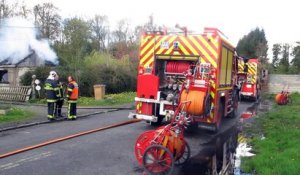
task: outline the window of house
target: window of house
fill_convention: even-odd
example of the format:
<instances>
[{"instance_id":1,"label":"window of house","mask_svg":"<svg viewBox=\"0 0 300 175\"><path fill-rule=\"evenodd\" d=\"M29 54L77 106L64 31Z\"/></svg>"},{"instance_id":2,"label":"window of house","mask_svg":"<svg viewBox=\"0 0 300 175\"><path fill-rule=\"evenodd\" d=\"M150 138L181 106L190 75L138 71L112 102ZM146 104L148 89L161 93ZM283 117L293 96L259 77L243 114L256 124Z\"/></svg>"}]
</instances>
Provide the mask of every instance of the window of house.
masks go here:
<instances>
[{"instance_id":1,"label":"window of house","mask_svg":"<svg viewBox=\"0 0 300 175\"><path fill-rule=\"evenodd\" d=\"M0 70L0 83L8 83L8 71L6 70Z\"/></svg>"}]
</instances>

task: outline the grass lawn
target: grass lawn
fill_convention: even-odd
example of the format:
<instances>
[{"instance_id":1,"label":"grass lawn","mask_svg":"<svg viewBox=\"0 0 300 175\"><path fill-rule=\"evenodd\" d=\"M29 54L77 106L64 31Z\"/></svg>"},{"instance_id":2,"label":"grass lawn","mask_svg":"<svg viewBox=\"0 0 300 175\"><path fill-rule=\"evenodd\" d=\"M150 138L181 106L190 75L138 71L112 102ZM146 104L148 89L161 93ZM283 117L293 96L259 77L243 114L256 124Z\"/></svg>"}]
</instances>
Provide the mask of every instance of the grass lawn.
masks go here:
<instances>
[{"instance_id":1,"label":"grass lawn","mask_svg":"<svg viewBox=\"0 0 300 175\"><path fill-rule=\"evenodd\" d=\"M100 100L95 100L95 98L93 97L80 97L78 101L78 105L81 106L108 106L112 105L112 106L116 105L120 105L134 102L134 98L136 97L136 92L123 92L125 93L113 94L105 95L104 99Z\"/></svg>"},{"instance_id":2,"label":"grass lawn","mask_svg":"<svg viewBox=\"0 0 300 175\"><path fill-rule=\"evenodd\" d=\"M284 106L274 105L274 109L262 115L256 119L256 128L258 125L263 132L265 139L261 139L261 135L257 133L256 135L254 132L254 138L249 142L253 147L256 156L249 158L243 158L242 163L241 169L246 172L262 175L300 175L300 93L292 94L293 103ZM256 132L256 130L254 129L251 131Z\"/></svg>"},{"instance_id":3,"label":"grass lawn","mask_svg":"<svg viewBox=\"0 0 300 175\"><path fill-rule=\"evenodd\" d=\"M0 123L7 123L12 122L23 121L30 118L34 116L34 114L33 113L22 109L16 108L11 108L8 113L4 115L0 115Z\"/></svg>"},{"instance_id":4,"label":"grass lawn","mask_svg":"<svg viewBox=\"0 0 300 175\"><path fill-rule=\"evenodd\" d=\"M109 94L105 95L104 99L100 100L95 100L95 98L93 97L79 97L77 106L78 105L81 106L113 106L131 103L134 102L134 98L136 97L136 92L122 92L124 93L114 94ZM46 104L46 99L43 99L39 100L32 100L30 101L31 103Z\"/></svg>"}]
</instances>

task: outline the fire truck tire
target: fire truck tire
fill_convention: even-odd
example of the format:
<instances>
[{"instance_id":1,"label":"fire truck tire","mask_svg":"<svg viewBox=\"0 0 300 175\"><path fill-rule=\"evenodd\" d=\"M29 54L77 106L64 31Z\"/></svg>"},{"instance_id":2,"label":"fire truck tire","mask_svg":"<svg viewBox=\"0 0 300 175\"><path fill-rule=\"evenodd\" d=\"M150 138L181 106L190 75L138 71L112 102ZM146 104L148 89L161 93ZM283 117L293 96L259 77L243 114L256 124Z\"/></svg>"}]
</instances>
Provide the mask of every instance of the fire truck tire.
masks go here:
<instances>
[{"instance_id":1,"label":"fire truck tire","mask_svg":"<svg viewBox=\"0 0 300 175\"><path fill-rule=\"evenodd\" d=\"M145 151L143 155L143 162L142 162L145 172L150 175L158 175L162 174L166 175L170 175L173 173L175 161L173 155L170 151L170 150L165 147L161 145L150 145Z\"/></svg>"},{"instance_id":2,"label":"fire truck tire","mask_svg":"<svg viewBox=\"0 0 300 175\"><path fill-rule=\"evenodd\" d=\"M213 133L217 133L220 129L221 122L224 117L224 112L225 108L224 103L223 104L220 100L219 105L220 103L220 107L218 111L219 121L216 121L218 122L212 124L212 131Z\"/></svg>"}]
</instances>

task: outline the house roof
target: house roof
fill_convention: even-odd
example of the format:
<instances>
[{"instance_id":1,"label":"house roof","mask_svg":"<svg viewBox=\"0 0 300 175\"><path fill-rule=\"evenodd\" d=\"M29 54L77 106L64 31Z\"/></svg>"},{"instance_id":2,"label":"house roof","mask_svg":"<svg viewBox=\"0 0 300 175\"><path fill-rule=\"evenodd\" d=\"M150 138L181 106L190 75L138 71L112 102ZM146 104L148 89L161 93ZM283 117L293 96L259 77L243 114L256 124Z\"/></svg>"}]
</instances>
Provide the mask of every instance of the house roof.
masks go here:
<instances>
[{"instance_id":1,"label":"house roof","mask_svg":"<svg viewBox=\"0 0 300 175\"><path fill-rule=\"evenodd\" d=\"M43 61L43 65L48 66L54 66L56 65L52 62L47 60L43 60L39 58L35 52L36 51L33 51L23 59L19 61L16 63L12 64L10 60L12 59L10 58L8 58L0 62L0 67L19 67L19 65L23 64L21 63L26 64L26 61L33 60L39 60L40 62ZM40 65L36 65L34 66L38 66ZM32 64L31 66L33 66Z\"/></svg>"}]
</instances>

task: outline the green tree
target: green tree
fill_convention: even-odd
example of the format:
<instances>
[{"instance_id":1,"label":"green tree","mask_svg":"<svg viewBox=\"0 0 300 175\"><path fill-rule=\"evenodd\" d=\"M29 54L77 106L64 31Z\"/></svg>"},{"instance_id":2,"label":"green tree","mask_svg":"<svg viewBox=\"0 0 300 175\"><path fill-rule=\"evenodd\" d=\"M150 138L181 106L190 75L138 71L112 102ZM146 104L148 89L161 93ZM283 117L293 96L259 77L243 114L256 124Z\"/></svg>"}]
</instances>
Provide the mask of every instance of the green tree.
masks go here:
<instances>
[{"instance_id":1,"label":"green tree","mask_svg":"<svg viewBox=\"0 0 300 175\"><path fill-rule=\"evenodd\" d=\"M60 35L61 31L61 27L60 23L61 21L61 17L58 13L58 8L56 7L51 3L42 3L44 4L39 4L34 6L34 10L33 11L34 13L35 23L39 28L42 34L42 37L45 37L50 39L51 40L55 40Z\"/></svg>"},{"instance_id":2,"label":"green tree","mask_svg":"<svg viewBox=\"0 0 300 175\"><path fill-rule=\"evenodd\" d=\"M65 71L67 71L72 75L79 81L80 81L80 72L82 71L83 67L82 68L84 57L89 54L90 54L93 49L92 47L90 27L88 22L80 18L72 18L70 19L66 19L64 23L63 33L63 37L61 41L57 41L55 45L55 47L58 53L58 55L60 59L60 64L65 67Z\"/></svg>"},{"instance_id":3,"label":"green tree","mask_svg":"<svg viewBox=\"0 0 300 175\"><path fill-rule=\"evenodd\" d=\"M273 58L272 63L274 69L276 69L278 67L280 59L279 58L279 57L281 53L282 48L281 44L274 44L272 50L273 54Z\"/></svg>"},{"instance_id":4,"label":"green tree","mask_svg":"<svg viewBox=\"0 0 300 175\"><path fill-rule=\"evenodd\" d=\"M281 58L279 63L280 67L280 73L288 73L289 69L289 61L290 49L290 45L288 44L283 44L282 47L282 58Z\"/></svg>"},{"instance_id":5,"label":"green tree","mask_svg":"<svg viewBox=\"0 0 300 175\"><path fill-rule=\"evenodd\" d=\"M293 48L291 56L292 55L294 57L291 62L292 66L291 64L291 73L299 74L300 72L300 42L297 42L298 45Z\"/></svg>"},{"instance_id":6,"label":"green tree","mask_svg":"<svg viewBox=\"0 0 300 175\"><path fill-rule=\"evenodd\" d=\"M243 36L243 38L239 40L237 47L237 51L240 56L247 58L259 58L262 64L266 64L268 60L267 57L268 46L267 43L268 43L266 39L264 30L262 29L256 28L255 30L249 31L251 32L247 35Z\"/></svg>"}]
</instances>

